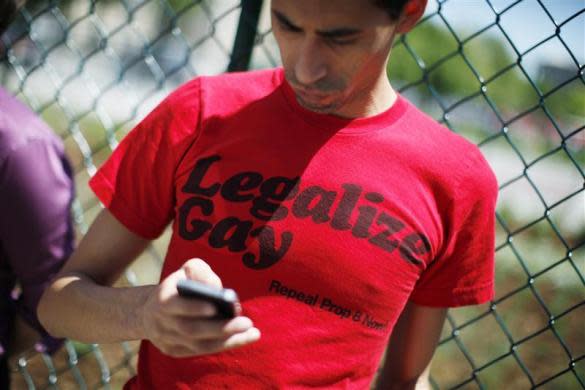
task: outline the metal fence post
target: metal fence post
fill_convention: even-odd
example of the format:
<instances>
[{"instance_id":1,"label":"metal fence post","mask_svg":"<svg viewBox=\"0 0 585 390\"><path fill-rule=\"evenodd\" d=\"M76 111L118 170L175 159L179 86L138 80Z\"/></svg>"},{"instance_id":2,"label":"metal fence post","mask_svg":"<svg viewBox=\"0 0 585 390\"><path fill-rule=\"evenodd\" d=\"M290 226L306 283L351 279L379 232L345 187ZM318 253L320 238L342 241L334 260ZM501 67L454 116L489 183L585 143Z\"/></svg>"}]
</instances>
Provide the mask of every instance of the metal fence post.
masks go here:
<instances>
[{"instance_id":1,"label":"metal fence post","mask_svg":"<svg viewBox=\"0 0 585 390\"><path fill-rule=\"evenodd\" d=\"M242 10L240 16L236 35L230 61L228 68L228 72L243 71L248 69L249 63L254 45L254 41L256 36L260 13L263 4L263 0L242 0Z\"/></svg>"}]
</instances>

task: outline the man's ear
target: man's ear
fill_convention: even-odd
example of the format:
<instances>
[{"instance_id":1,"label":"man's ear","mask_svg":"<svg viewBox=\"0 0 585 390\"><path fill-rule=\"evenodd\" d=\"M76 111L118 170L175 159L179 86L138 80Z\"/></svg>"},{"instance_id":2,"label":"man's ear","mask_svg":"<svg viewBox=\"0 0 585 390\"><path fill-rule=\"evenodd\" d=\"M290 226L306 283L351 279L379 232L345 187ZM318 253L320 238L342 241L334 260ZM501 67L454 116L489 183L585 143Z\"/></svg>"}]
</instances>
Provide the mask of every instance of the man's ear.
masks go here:
<instances>
[{"instance_id":1,"label":"man's ear","mask_svg":"<svg viewBox=\"0 0 585 390\"><path fill-rule=\"evenodd\" d=\"M407 32L411 30L422 16L425 10L427 4L427 0L409 0L405 5L399 19L397 27L397 32L402 34Z\"/></svg>"}]
</instances>

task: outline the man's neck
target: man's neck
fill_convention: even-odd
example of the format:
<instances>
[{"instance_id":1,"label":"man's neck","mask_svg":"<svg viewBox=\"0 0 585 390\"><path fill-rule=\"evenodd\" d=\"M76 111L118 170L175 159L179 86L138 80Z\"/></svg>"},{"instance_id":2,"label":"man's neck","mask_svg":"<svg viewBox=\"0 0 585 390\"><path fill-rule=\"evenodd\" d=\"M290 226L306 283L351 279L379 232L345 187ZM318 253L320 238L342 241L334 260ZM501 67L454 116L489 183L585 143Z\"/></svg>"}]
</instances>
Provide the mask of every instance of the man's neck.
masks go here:
<instances>
[{"instance_id":1,"label":"man's neck","mask_svg":"<svg viewBox=\"0 0 585 390\"><path fill-rule=\"evenodd\" d=\"M347 118L361 118L370 117L381 113L389 109L395 102L397 98L397 94L392 87L386 75L382 74L376 81L374 85L364 90L359 92L353 102L340 108L336 115Z\"/></svg>"}]
</instances>

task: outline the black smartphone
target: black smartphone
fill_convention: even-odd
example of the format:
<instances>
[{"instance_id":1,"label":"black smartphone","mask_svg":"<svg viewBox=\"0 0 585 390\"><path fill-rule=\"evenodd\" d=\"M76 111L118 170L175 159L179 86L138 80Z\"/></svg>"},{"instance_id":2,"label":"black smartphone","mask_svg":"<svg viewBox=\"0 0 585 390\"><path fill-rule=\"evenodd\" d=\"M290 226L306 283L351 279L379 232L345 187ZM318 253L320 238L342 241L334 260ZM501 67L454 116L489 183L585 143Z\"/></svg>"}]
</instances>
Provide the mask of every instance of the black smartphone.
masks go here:
<instances>
[{"instance_id":1,"label":"black smartphone","mask_svg":"<svg viewBox=\"0 0 585 390\"><path fill-rule=\"evenodd\" d=\"M180 296L199 299L214 304L217 310L217 316L214 318L227 319L234 318L236 315L236 308L239 303L238 297L235 291L231 289L222 289L211 286L195 281L187 279L180 279L177 284L177 289Z\"/></svg>"}]
</instances>

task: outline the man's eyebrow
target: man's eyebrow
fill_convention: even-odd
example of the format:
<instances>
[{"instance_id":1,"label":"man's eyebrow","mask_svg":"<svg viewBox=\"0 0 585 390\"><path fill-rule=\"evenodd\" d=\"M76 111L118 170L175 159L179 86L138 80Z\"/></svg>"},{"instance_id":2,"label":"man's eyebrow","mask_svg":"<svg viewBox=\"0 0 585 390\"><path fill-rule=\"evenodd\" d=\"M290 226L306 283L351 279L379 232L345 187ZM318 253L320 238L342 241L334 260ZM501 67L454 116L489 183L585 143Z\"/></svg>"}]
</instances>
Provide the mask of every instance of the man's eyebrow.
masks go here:
<instances>
[{"instance_id":1,"label":"man's eyebrow","mask_svg":"<svg viewBox=\"0 0 585 390\"><path fill-rule=\"evenodd\" d=\"M293 29L298 30L302 30L301 28L293 24L285 15L280 12L273 9L272 12L280 22L288 26Z\"/></svg>"},{"instance_id":2,"label":"man's eyebrow","mask_svg":"<svg viewBox=\"0 0 585 390\"><path fill-rule=\"evenodd\" d=\"M317 30L317 34L323 37L328 38L341 38L356 35L362 32L362 30L357 28L335 28L337 29L325 30Z\"/></svg>"},{"instance_id":3,"label":"man's eyebrow","mask_svg":"<svg viewBox=\"0 0 585 390\"><path fill-rule=\"evenodd\" d=\"M362 30L357 28L344 27L328 30L317 30L316 33L321 36L327 38L341 38L356 35L362 32ZM287 25L292 28L300 31L302 29L289 20L285 15L280 12L276 10L272 10L273 13L280 22Z\"/></svg>"}]
</instances>

